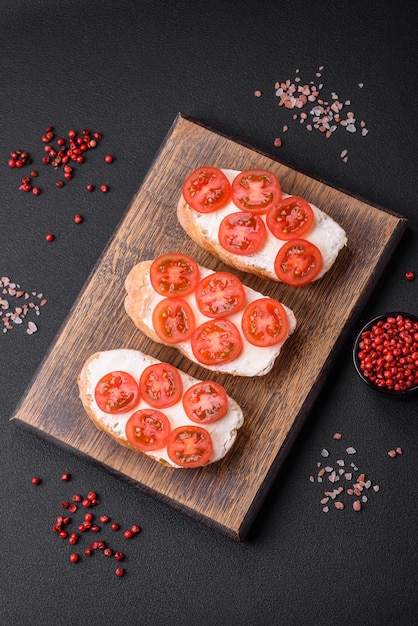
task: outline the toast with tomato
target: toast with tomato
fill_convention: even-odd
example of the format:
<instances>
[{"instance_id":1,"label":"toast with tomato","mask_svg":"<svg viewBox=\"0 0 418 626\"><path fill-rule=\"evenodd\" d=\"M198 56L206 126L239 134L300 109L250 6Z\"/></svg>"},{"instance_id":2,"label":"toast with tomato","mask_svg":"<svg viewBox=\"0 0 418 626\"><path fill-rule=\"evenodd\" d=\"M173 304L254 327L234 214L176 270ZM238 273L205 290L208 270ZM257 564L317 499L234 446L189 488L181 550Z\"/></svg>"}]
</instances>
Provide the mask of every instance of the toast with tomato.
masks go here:
<instances>
[{"instance_id":1,"label":"toast with tomato","mask_svg":"<svg viewBox=\"0 0 418 626\"><path fill-rule=\"evenodd\" d=\"M182 192L177 208L177 217L185 232L201 247L234 269L254 274L264 278L285 283L297 287L301 287L319 279L328 271L347 242L346 234L342 227L319 208L300 197L283 193L278 179L271 171L258 169L239 171L208 166L202 166L190 173L182 184Z\"/></svg>"},{"instance_id":2,"label":"toast with tomato","mask_svg":"<svg viewBox=\"0 0 418 626\"><path fill-rule=\"evenodd\" d=\"M237 276L229 272L215 272L197 264L193 257L180 253L167 253L155 259L138 263L131 270L125 279L125 309L137 328L154 341L177 348L189 360L210 370L238 376L262 376L270 371L285 342L296 328L296 320L292 311L280 302L243 285Z\"/></svg>"},{"instance_id":3,"label":"toast with tomato","mask_svg":"<svg viewBox=\"0 0 418 626\"><path fill-rule=\"evenodd\" d=\"M224 387L213 381L201 381L168 364L136 350L126 349L117 349L94 353L84 363L78 378L79 394L85 411L96 427L107 434L120 444L172 468L196 468L221 460L231 448L244 421L243 413L237 402L227 395Z\"/></svg>"}]
</instances>

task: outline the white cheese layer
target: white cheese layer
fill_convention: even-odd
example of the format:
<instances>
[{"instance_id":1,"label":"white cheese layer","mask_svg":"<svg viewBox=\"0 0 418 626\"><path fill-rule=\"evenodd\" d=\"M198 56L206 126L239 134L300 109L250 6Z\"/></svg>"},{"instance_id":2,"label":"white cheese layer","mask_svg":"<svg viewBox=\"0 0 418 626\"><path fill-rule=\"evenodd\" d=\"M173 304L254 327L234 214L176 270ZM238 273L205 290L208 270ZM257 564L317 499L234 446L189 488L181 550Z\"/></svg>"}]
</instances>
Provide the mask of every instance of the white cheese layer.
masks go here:
<instances>
[{"instance_id":1,"label":"white cheese layer","mask_svg":"<svg viewBox=\"0 0 418 626\"><path fill-rule=\"evenodd\" d=\"M302 238L316 245L321 252L323 259L323 266L314 280L321 278L332 265L336 259L340 250L347 244L346 234L342 227L329 216L313 204L309 203L314 212L315 218L314 226L310 232ZM274 262L279 250L287 242L274 237L266 224L267 238L262 250L252 254L239 256L240 262L250 268L256 266L275 275ZM207 239L219 244L218 234L220 222L229 214L239 212L239 208L231 200L222 208L212 213L201 213L191 210L192 217L201 232L205 235ZM221 169L231 183L240 172L236 170ZM282 193L282 197L286 199L290 194ZM261 215L262 220L266 223L266 215Z\"/></svg>"},{"instance_id":2,"label":"white cheese layer","mask_svg":"<svg viewBox=\"0 0 418 626\"><path fill-rule=\"evenodd\" d=\"M89 363L87 370L87 396L91 403L90 407L94 412L98 420L102 423L106 430L123 440L127 441L125 430L126 424L130 416L137 410L149 407L147 403L141 398L137 406L129 412L113 415L101 411L94 398L94 393L96 385L101 378L110 372L118 370L124 371L130 374L138 381L143 370L150 365L160 361L138 351L129 349L117 349L98 353L97 357ZM210 434L213 442L213 457L211 462L217 461L224 457L235 441L238 429L242 426L244 420L242 410L232 398L228 397L228 410L226 415L214 423L202 425ZM184 411L181 399L174 406L160 409L169 419L172 429L186 425L196 425L196 423L190 420ZM180 467L169 458L166 447L161 449L144 453L148 456L176 468ZM183 391L200 381L179 370L183 384Z\"/></svg>"},{"instance_id":3,"label":"white cheese layer","mask_svg":"<svg viewBox=\"0 0 418 626\"><path fill-rule=\"evenodd\" d=\"M296 319L292 310L283 305L287 314L289 325L289 331L287 337L281 342L272 346L260 347L250 344L243 335L241 330L242 310L226 318L236 325L242 337L243 347L241 354L231 362L215 366L201 365L207 369L214 371L221 371L225 373L238 373L243 376L263 376L272 369L275 360L280 353L282 347L287 338L296 329ZM164 298L153 290L148 273L147 278L147 286L150 294L142 321L153 331L152 314L154 309L158 302ZM202 314L197 307L194 293L184 298L190 306L195 316L196 327L210 319ZM260 293L244 285L246 297L246 304L254 300L265 297ZM180 344L191 360L196 362L196 358L193 353L190 340ZM201 278L213 273L212 270L199 266Z\"/></svg>"}]
</instances>

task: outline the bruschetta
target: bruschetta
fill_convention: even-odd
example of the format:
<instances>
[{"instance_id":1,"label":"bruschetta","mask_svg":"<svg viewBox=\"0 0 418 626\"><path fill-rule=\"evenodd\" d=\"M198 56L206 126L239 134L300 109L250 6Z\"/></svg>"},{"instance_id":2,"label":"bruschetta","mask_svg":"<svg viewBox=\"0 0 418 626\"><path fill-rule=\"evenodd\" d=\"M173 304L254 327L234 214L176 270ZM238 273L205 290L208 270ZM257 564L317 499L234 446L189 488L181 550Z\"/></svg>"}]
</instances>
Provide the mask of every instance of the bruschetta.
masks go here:
<instances>
[{"instance_id":1,"label":"bruschetta","mask_svg":"<svg viewBox=\"0 0 418 626\"><path fill-rule=\"evenodd\" d=\"M304 198L284 193L276 176L271 171L256 169L241 171L202 166L190 173L185 179L177 208L178 221L189 236L200 246L234 269L254 274L264 278L300 287L319 279L330 269L347 240L345 230L326 213Z\"/></svg>"},{"instance_id":2,"label":"bruschetta","mask_svg":"<svg viewBox=\"0 0 418 626\"><path fill-rule=\"evenodd\" d=\"M262 376L270 371L285 342L296 328L296 321L293 311L280 302L244 285L237 276L229 272L215 272L198 264L190 256L180 253L166 253L153 260L143 261L135 265L125 279L125 310L139 329L154 341L175 347L190 360L210 370L240 376Z\"/></svg>"},{"instance_id":3,"label":"bruschetta","mask_svg":"<svg viewBox=\"0 0 418 626\"><path fill-rule=\"evenodd\" d=\"M174 468L197 468L221 460L231 448L244 421L243 412L237 403L229 396L221 385L213 381L200 381L169 364L160 361L139 351L130 349L116 349L94 353L85 361L78 378L79 395L86 413L98 429L106 433L117 442L158 462Z\"/></svg>"}]
</instances>

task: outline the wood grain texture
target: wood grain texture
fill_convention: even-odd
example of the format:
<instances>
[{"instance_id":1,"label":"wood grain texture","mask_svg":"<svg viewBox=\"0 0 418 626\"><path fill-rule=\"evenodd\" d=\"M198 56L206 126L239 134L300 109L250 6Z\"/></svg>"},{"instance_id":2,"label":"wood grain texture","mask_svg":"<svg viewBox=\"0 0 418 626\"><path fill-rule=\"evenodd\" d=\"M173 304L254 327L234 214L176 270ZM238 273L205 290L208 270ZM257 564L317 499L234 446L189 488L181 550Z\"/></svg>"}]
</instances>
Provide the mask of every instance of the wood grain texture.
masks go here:
<instances>
[{"instance_id":1,"label":"wood grain texture","mask_svg":"<svg viewBox=\"0 0 418 626\"><path fill-rule=\"evenodd\" d=\"M15 423L26 426L98 464L163 501L235 539L243 540L325 380L335 355L388 261L406 226L406 220L356 198L286 166L250 148L217 133L179 114L168 134L146 177L82 291L12 418ZM183 180L190 171L203 164L240 170L252 167L271 169L280 179L283 191L305 197L339 222L347 232L348 244L324 278L302 289L296 289L245 274L238 274L245 284L282 301L294 310L299 326L284 348L272 371L263 378L241 379L226 375L217 376L189 362L174 349L156 344L142 335L124 312L124 280L133 265L168 251L184 251L211 269L228 269L191 241L176 221L176 208ZM86 416L78 397L77 376L85 360L94 352L116 348L134 348L173 364L198 378L216 378L243 408L245 420L233 449L221 462L203 469L186 470L166 468L119 445L97 430Z\"/></svg>"}]
</instances>

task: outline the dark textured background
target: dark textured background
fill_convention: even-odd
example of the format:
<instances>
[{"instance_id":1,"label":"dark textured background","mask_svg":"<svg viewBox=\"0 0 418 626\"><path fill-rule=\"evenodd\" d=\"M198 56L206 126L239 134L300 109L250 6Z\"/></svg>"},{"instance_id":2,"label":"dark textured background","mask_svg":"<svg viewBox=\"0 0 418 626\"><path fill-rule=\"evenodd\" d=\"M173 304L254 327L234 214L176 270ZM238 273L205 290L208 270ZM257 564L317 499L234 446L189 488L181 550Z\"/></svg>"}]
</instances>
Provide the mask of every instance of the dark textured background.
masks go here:
<instances>
[{"instance_id":1,"label":"dark textured background","mask_svg":"<svg viewBox=\"0 0 418 626\"><path fill-rule=\"evenodd\" d=\"M28 291L42 292L49 301L36 321L40 330L30 337L20 326L0 336L1 406L0 533L1 621L8 626L67 624L143 625L325 625L416 623L418 578L416 565L418 502L416 497L418 432L417 400L401 403L376 396L360 385L351 363L350 340L341 352L330 377L267 499L246 542L239 545L161 504L71 454L8 423L12 413L138 187L179 111L312 175L408 218L408 229L360 318L397 308L417 312L417 280L410 282L404 276L407 270L418 272L417 80L416 7L412 0L393 6L376 2L278 2L108 1L1 0L0 9L0 211L0 275L10 277ZM127 554L125 578L114 577L115 564L99 553L72 566L67 559L71 548L51 531L62 500L95 489L100 495L100 509L126 526L137 521L144 531L131 542L112 539ZM309 133L278 103L274 88L276 80L293 79L297 67L303 82L322 81L325 95L335 91L342 101L350 99L358 122L364 119L370 132L366 137L339 129L328 141L318 132ZM357 448L356 462L380 487L359 515L349 510L323 513L319 501L323 488L308 481L324 447L332 447L332 433L343 432L343 443ZM40 138L49 124L61 134L86 127L104 133L100 147L62 190L54 187L57 173L39 163L44 151ZM14 149L28 149L39 173L40 197L18 191L21 172L7 168L8 155ZM85 182L108 182L109 194L85 192ZM391 460L386 451L400 445L405 453ZM73 481L65 484L59 479L64 471L71 472ZM107 152L116 155L111 167L102 159ZM73 224L74 213L85 215L83 225ZM34 474L44 479L38 488L30 484ZM349 163L343 163L339 154L348 148ZM43 237L51 230L56 240L48 244ZM282 135L283 147L277 150L272 142ZM323 65L322 78L314 74ZM111 541L107 528L101 535Z\"/></svg>"}]
</instances>

